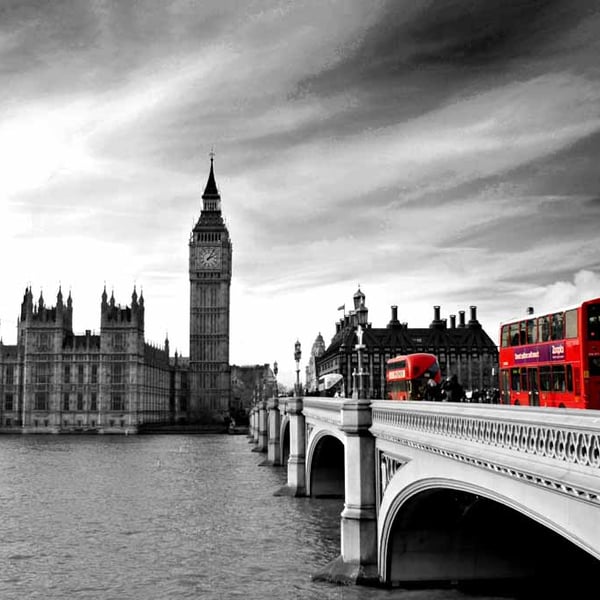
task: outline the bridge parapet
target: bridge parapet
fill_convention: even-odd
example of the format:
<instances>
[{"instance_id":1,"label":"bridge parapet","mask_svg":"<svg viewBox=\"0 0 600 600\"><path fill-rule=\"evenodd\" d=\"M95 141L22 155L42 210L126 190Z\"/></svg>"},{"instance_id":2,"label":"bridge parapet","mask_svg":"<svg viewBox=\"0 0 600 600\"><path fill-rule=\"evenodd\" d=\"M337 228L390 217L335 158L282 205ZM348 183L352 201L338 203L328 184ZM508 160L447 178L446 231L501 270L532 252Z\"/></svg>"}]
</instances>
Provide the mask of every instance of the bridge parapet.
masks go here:
<instances>
[{"instance_id":1,"label":"bridge parapet","mask_svg":"<svg viewBox=\"0 0 600 600\"><path fill-rule=\"evenodd\" d=\"M507 406L443 405L411 402L395 403L377 401L372 403L373 417L372 433L377 437L405 445L414 446L458 460L502 472L507 475L600 504L600 411L563 410Z\"/></svg>"},{"instance_id":2,"label":"bridge parapet","mask_svg":"<svg viewBox=\"0 0 600 600\"><path fill-rule=\"evenodd\" d=\"M403 429L418 430L438 436L456 438L546 457L579 465L600 468L600 411L564 409L558 411L553 408L477 405L433 404L418 402L391 403L387 401L374 401L372 405L373 411L373 424L383 433L388 429Z\"/></svg>"},{"instance_id":3,"label":"bridge parapet","mask_svg":"<svg viewBox=\"0 0 600 600\"><path fill-rule=\"evenodd\" d=\"M283 396L278 398L278 407L281 414L285 414L287 405L288 401L292 398L286 396Z\"/></svg>"},{"instance_id":4,"label":"bridge parapet","mask_svg":"<svg viewBox=\"0 0 600 600\"><path fill-rule=\"evenodd\" d=\"M308 422L320 422L332 425L337 428L341 428L341 411L344 400L334 399L322 399L310 397L305 397L303 400L303 410L305 418Z\"/></svg>"}]
</instances>

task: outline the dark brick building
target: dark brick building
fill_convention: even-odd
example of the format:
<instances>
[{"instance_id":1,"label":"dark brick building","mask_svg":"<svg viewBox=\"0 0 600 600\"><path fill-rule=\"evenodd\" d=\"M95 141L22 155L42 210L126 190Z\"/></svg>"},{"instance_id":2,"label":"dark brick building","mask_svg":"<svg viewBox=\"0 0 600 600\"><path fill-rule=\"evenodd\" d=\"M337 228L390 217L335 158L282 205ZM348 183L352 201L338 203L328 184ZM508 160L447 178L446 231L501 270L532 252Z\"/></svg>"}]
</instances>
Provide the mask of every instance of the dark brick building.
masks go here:
<instances>
[{"instance_id":1,"label":"dark brick building","mask_svg":"<svg viewBox=\"0 0 600 600\"><path fill-rule=\"evenodd\" d=\"M365 386L368 398L382 398L386 397L385 372L386 360L398 355L419 352L428 352L437 355L443 376L457 375L459 380L467 390L497 388L498 348L478 321L476 307L471 305L469 320L465 320L465 311L459 311L457 322L456 315L450 315L450 322L441 318L440 306L433 306L433 319L427 327L414 328L398 320L397 306L391 306L391 319L385 327L375 328L368 320L368 311L365 301L365 294L359 289L353 296L354 309L336 323L336 331L329 345L323 353L315 359L318 377L330 373L339 373L343 375L346 395L350 397L353 387L352 374L358 367L358 357L355 347L357 343L357 328L360 324L364 330L362 342L365 346L362 355L363 370L367 372Z\"/></svg>"}]
</instances>

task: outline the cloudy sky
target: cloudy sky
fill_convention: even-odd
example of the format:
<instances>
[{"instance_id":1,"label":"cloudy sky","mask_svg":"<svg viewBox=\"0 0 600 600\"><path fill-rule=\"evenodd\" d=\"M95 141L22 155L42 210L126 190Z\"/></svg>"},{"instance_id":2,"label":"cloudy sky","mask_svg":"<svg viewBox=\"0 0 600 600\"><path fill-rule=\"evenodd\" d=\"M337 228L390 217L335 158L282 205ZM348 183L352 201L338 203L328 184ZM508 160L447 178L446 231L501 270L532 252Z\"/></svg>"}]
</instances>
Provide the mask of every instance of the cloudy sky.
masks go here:
<instances>
[{"instance_id":1,"label":"cloudy sky","mask_svg":"<svg viewBox=\"0 0 600 600\"><path fill-rule=\"evenodd\" d=\"M593 0L449 0L443 2L402 0L244 0L144 0L133 3L114 0L0 0L0 334L6 343L16 343L16 322L25 286L54 305L59 285L73 296L75 331L100 330L100 299L104 285L120 304L129 304L134 284L146 300L146 339L160 345L168 333L172 349L188 356L189 315L188 237L200 212L211 147L216 151L215 174L234 247L231 320L231 363L279 363L281 380L291 383L295 376L294 341L301 340L305 359L318 332L330 341L343 303L348 309L359 285L364 292L372 326L386 326L392 305L398 305L399 318L415 327L428 325L438 304L443 318L476 304L480 321L495 341L499 321L524 313L527 305L544 310L600 295L600 2Z\"/></svg>"}]
</instances>

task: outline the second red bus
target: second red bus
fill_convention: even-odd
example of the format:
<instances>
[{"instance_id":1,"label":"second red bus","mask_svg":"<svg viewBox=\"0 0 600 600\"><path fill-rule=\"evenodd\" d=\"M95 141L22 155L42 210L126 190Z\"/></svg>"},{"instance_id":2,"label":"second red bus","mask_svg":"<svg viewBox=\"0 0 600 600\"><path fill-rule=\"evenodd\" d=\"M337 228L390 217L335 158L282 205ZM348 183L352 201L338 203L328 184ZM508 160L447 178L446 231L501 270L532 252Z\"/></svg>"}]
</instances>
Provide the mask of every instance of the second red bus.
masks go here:
<instances>
[{"instance_id":1,"label":"second red bus","mask_svg":"<svg viewBox=\"0 0 600 600\"><path fill-rule=\"evenodd\" d=\"M394 357L387 361L386 378L388 399L395 400L424 400L426 388L428 379L432 379L438 386L441 382L441 371L435 355L426 353L416 353Z\"/></svg>"}]
</instances>

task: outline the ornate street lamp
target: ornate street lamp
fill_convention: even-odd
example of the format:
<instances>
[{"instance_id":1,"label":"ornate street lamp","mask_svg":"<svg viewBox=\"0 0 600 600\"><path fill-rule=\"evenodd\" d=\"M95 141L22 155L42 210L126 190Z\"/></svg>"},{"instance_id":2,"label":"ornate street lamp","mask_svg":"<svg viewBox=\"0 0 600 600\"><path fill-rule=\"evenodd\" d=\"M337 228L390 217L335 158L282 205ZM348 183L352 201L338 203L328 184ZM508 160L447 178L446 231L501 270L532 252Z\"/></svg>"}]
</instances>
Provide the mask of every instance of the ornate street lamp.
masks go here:
<instances>
[{"instance_id":1,"label":"ornate street lamp","mask_svg":"<svg viewBox=\"0 0 600 600\"><path fill-rule=\"evenodd\" d=\"M276 398L279 396L277 383L278 365L277 361L274 361L273 365L274 383L275 388L274 391L274 397Z\"/></svg>"},{"instance_id":2,"label":"ornate street lamp","mask_svg":"<svg viewBox=\"0 0 600 600\"><path fill-rule=\"evenodd\" d=\"M363 343L363 335L364 331L360 323L357 328L357 343L355 346L357 353L357 363L358 369L353 372L353 392L352 397L361 399L365 398L364 381L365 372L363 371L362 364L362 351L367 347Z\"/></svg>"},{"instance_id":3,"label":"ornate street lamp","mask_svg":"<svg viewBox=\"0 0 600 600\"><path fill-rule=\"evenodd\" d=\"M300 381L299 377L300 369L299 364L301 357L301 344L297 339L295 346L294 358L296 362L296 396L301 396Z\"/></svg>"}]
</instances>

